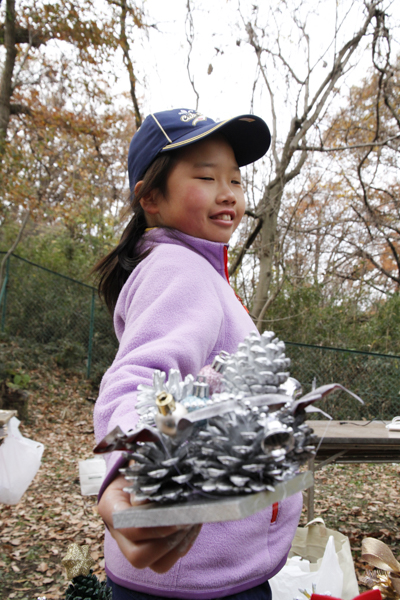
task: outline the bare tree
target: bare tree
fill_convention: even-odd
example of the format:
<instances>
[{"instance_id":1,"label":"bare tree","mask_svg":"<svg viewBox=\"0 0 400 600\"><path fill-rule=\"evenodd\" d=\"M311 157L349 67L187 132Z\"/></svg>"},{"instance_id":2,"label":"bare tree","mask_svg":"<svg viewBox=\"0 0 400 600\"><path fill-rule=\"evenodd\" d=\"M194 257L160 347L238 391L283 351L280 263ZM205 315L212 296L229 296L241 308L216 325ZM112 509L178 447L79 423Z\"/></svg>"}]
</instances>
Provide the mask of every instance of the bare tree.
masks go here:
<instances>
[{"instance_id":1,"label":"bare tree","mask_svg":"<svg viewBox=\"0 0 400 600\"><path fill-rule=\"evenodd\" d=\"M142 118L137 93L137 78L135 73L134 64L131 57L131 48L129 40L129 35L127 31L128 27L128 17L132 18L134 26L144 28L143 19L143 14L128 0L108 0L109 4L119 10L120 31L119 40L119 44L122 50L124 63L128 72L130 88L130 94L134 108L136 128L138 129L142 122Z\"/></svg>"},{"instance_id":2,"label":"bare tree","mask_svg":"<svg viewBox=\"0 0 400 600\"><path fill-rule=\"evenodd\" d=\"M375 290L384 293L400 292L400 202L399 198L400 184L397 167L400 151L400 125L398 99L398 91L400 83L400 56L392 66L389 58L377 69L376 52L373 48L376 72L360 86L353 88L349 102L336 116L327 132L327 138L349 143L349 148L338 155L337 161L338 184L343 188L346 184L348 192L347 196L353 224L343 244L343 263L338 275L348 281L362 281ZM359 122L362 114L362 126Z\"/></svg>"},{"instance_id":3,"label":"bare tree","mask_svg":"<svg viewBox=\"0 0 400 600\"><path fill-rule=\"evenodd\" d=\"M266 12L271 22L270 29L261 18L258 8L254 5L251 17L246 17L241 13L243 26L247 35L247 41L254 50L258 69L258 85L262 86L269 99L271 115L272 142L270 154L270 179L263 187L259 199L250 215L255 220L244 245L247 249L256 238L258 243L259 275L253 301L252 313L261 329L263 316L271 301L271 293L277 237L277 223L283 197L289 183L299 176L311 152L326 148L321 139L320 127L331 100L337 93L341 81L357 61L360 49L365 50L370 35L380 40L385 14L382 0L365 1L357 3L361 9L356 31L340 42L339 32L342 25L337 15L333 38L325 51L312 64L311 37L307 29L307 19L309 15L303 6L289 7L286 2ZM283 19L290 19L292 28L290 34L297 45L304 50L304 60L299 61L299 57L291 61L284 51L283 36L288 37L288 31L281 32ZM280 134L279 127L282 121L282 113L290 112L290 124L285 134ZM245 255L241 252L231 266L231 272L235 272ZM286 97L277 84L277 80L286 85ZM367 140L369 150L372 140Z\"/></svg>"},{"instance_id":4,"label":"bare tree","mask_svg":"<svg viewBox=\"0 0 400 600\"><path fill-rule=\"evenodd\" d=\"M327 117L320 144L315 149L329 155L329 167L314 190L308 185L308 192L312 198L314 207L324 207L323 225L325 249L333 248L336 259L333 263L324 257L325 274L333 280L340 280L354 293L362 288L369 289L370 300L376 299L377 294L392 294L400 291L400 213L398 163L400 148L400 125L398 95L400 84L400 56L391 61L391 40L382 13L374 32L372 47L373 66L359 86L352 86L344 105ZM307 231L307 239L315 249L318 245L320 223L316 219L306 222L300 210L295 226L298 230ZM330 199L329 206L323 201L328 190ZM334 207L334 219L330 219L330 206Z\"/></svg>"}]
</instances>

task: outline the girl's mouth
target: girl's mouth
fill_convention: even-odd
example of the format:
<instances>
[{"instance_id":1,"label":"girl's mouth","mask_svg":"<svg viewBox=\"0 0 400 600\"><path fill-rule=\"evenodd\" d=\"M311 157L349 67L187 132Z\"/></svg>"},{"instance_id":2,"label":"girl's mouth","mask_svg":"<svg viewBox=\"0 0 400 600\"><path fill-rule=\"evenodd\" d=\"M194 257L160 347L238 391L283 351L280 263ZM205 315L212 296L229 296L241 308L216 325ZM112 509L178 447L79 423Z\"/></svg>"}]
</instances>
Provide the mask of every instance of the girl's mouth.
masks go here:
<instances>
[{"instance_id":1,"label":"girl's mouth","mask_svg":"<svg viewBox=\"0 0 400 600\"><path fill-rule=\"evenodd\" d=\"M216 220L220 220L230 222L232 222L234 218L233 215L225 213L220 213L220 214L212 216L211 219Z\"/></svg>"}]
</instances>

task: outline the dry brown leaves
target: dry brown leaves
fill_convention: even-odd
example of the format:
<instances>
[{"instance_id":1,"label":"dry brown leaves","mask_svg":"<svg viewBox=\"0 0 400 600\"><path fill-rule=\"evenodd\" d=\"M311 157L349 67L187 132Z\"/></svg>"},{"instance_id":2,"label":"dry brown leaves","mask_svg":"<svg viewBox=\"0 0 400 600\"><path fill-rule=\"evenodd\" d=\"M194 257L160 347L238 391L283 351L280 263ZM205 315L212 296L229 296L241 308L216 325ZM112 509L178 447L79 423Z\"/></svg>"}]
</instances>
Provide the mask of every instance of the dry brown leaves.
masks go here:
<instances>
[{"instance_id":1,"label":"dry brown leaves","mask_svg":"<svg viewBox=\"0 0 400 600\"><path fill-rule=\"evenodd\" d=\"M70 543L88 544L93 557L97 562L95 573L100 579L104 579L103 538L103 524L96 510L96 497L81 497L78 473L78 461L91 457L94 444L92 421L93 404L87 401L87 397L93 395L87 383L76 377L67 378L60 372L50 374L38 371L31 374L30 423L22 423L20 429L23 435L43 443L45 447L41 468L19 504L15 506L1 506L0 521L0 599L32 600L44 595L49 600L58 600L64 597L68 583L61 562ZM400 511L399 494L400 488L399 465L329 465L316 474L316 516L322 516L327 526L338 530L349 536L358 575L364 575L365 565L359 561L362 538L369 536L385 541L397 558L400 552L400 532L399 523ZM306 515L304 510L301 525L306 523Z\"/></svg>"},{"instance_id":2,"label":"dry brown leaves","mask_svg":"<svg viewBox=\"0 0 400 600\"><path fill-rule=\"evenodd\" d=\"M88 544L93 557L97 562L96 574L101 580L105 577L102 545L104 526L96 510L96 496L81 497L77 461L91 457L94 444L92 418L93 404L85 399L91 392L86 383L76 377L65 379L61 373L46 374L38 372L31 374L34 388L31 394L29 423L21 423L20 430L23 435L43 443L45 447L40 470L18 505L14 506L1 505L0 522L0 598L33 599L45 595L48 600L63 598L68 584L61 561L70 543Z\"/></svg>"},{"instance_id":3,"label":"dry brown leaves","mask_svg":"<svg viewBox=\"0 0 400 600\"><path fill-rule=\"evenodd\" d=\"M339 531L349 538L358 579L365 574L366 563L360 560L362 539L366 537L372 537L380 540L389 546L396 558L400 556L400 464L348 464L344 465L328 465L315 473L315 515L323 518L326 526ZM305 525L307 521L306 511L304 507L300 524ZM367 589L360 585L360 591Z\"/></svg>"}]
</instances>

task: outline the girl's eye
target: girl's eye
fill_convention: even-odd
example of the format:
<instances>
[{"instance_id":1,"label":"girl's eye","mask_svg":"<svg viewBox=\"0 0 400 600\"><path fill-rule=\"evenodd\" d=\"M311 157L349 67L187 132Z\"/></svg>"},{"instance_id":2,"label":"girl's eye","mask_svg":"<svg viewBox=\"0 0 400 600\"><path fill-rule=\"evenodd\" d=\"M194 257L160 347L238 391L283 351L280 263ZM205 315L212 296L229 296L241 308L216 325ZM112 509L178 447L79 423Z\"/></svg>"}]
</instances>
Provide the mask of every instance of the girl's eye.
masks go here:
<instances>
[{"instance_id":1,"label":"girl's eye","mask_svg":"<svg viewBox=\"0 0 400 600\"><path fill-rule=\"evenodd\" d=\"M232 180L232 183L236 185L240 185L241 187L241 181L237 180Z\"/></svg>"},{"instance_id":2,"label":"girl's eye","mask_svg":"<svg viewBox=\"0 0 400 600\"><path fill-rule=\"evenodd\" d=\"M199 177L199 179L208 181L212 181L214 179L211 177Z\"/></svg>"}]
</instances>

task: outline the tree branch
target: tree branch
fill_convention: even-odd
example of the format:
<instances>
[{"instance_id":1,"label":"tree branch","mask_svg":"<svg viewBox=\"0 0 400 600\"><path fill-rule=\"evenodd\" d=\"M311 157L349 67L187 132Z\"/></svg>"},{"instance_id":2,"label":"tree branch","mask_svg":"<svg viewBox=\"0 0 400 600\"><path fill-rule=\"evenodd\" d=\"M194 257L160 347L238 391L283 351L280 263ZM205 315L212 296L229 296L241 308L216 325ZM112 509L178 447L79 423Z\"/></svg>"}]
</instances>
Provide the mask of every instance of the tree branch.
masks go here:
<instances>
[{"instance_id":1,"label":"tree branch","mask_svg":"<svg viewBox=\"0 0 400 600\"><path fill-rule=\"evenodd\" d=\"M194 28L192 10L190 0L187 0L186 8L187 10L185 26L189 25L189 35L186 27L186 39L188 43L189 47L187 58L187 71L189 80L196 97L196 104L195 109L198 110L199 102L199 94L195 86L194 80L194 76L191 75L190 68L191 53L192 53L194 37Z\"/></svg>"},{"instance_id":2,"label":"tree branch","mask_svg":"<svg viewBox=\"0 0 400 600\"><path fill-rule=\"evenodd\" d=\"M15 43L20 44L29 44L36 48L50 40L53 37L49 34L43 34L43 32L37 31L33 31L27 28L19 26L16 26L15 31ZM5 45L5 27L3 23L0 27L0 45Z\"/></svg>"},{"instance_id":3,"label":"tree branch","mask_svg":"<svg viewBox=\"0 0 400 600\"><path fill-rule=\"evenodd\" d=\"M6 5L6 19L4 31L4 42L6 49L6 55L0 81L0 163L4 155L7 133L10 117L10 100L12 93L12 81L16 58L17 54L15 24L16 17L15 10L15 0L7 0Z\"/></svg>"},{"instance_id":4,"label":"tree branch","mask_svg":"<svg viewBox=\"0 0 400 600\"><path fill-rule=\"evenodd\" d=\"M136 94L136 84L137 80L134 73L133 64L130 57L130 48L126 33L126 20L128 9L126 0L122 0L119 6L121 7L120 24L120 45L123 52L124 62L129 74L130 88L130 94L134 107L136 128L138 129L142 123L142 119Z\"/></svg>"},{"instance_id":5,"label":"tree branch","mask_svg":"<svg viewBox=\"0 0 400 600\"><path fill-rule=\"evenodd\" d=\"M256 238L262 227L263 219L259 217L258 222L253 230L249 235L246 241L243 245L238 255L233 263L229 269L229 276L232 276L240 266L242 262L244 256L246 252L251 246Z\"/></svg>"},{"instance_id":6,"label":"tree branch","mask_svg":"<svg viewBox=\"0 0 400 600\"><path fill-rule=\"evenodd\" d=\"M13 115L26 114L30 116L33 114L31 109L29 106L19 103L14 103L10 104L10 114Z\"/></svg>"},{"instance_id":7,"label":"tree branch","mask_svg":"<svg viewBox=\"0 0 400 600\"><path fill-rule=\"evenodd\" d=\"M299 146L295 148L295 151L304 151L302 150L313 152L311 151L322 152L331 152L351 150L363 148L380 147L387 145L392 141L400 138L400 134L398 134L380 142L374 141L363 143L358 144L335 147L327 148L323 145L319 146Z\"/></svg>"},{"instance_id":8,"label":"tree branch","mask_svg":"<svg viewBox=\"0 0 400 600\"><path fill-rule=\"evenodd\" d=\"M332 69L319 88L308 106L307 106L301 119L301 127L291 141L291 147L296 148L300 140L316 121L336 83L343 72L351 57L357 48L360 41L365 34L376 12L380 0L374 0L369 7L368 14L362 27L354 37L345 44L339 52Z\"/></svg>"},{"instance_id":9,"label":"tree branch","mask_svg":"<svg viewBox=\"0 0 400 600\"><path fill-rule=\"evenodd\" d=\"M263 318L268 309L275 300L281 291L284 284L286 280L286 275L284 275L276 289L272 295L268 297L268 298L257 317L256 327L260 332L262 327Z\"/></svg>"}]
</instances>

